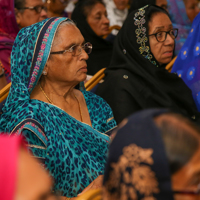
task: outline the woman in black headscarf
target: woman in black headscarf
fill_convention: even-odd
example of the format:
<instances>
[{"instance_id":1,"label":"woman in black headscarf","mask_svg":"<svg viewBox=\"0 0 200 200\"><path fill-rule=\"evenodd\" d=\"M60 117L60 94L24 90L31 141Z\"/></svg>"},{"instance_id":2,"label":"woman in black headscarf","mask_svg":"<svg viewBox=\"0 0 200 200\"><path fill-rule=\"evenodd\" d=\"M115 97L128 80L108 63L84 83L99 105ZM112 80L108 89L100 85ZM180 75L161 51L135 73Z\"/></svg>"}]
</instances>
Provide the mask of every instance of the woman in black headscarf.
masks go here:
<instances>
[{"instance_id":1,"label":"woman in black headscarf","mask_svg":"<svg viewBox=\"0 0 200 200\"><path fill-rule=\"evenodd\" d=\"M133 1L129 10L129 13L135 10L150 4L152 5L156 5L161 7L166 10L167 10L167 0L133 0Z\"/></svg>"},{"instance_id":2,"label":"woman in black headscarf","mask_svg":"<svg viewBox=\"0 0 200 200\"><path fill-rule=\"evenodd\" d=\"M81 32L86 41L92 43L93 47L93 51L90 57L87 61L88 73L86 74L93 75L101 69L104 68L108 67L110 63L113 46L114 45L110 42L103 39L103 36L108 34L109 32L109 20L108 20L105 6L102 0L80 0L77 4L75 9L72 14L72 20L74 21Z\"/></svg>"},{"instance_id":3,"label":"woman in black headscarf","mask_svg":"<svg viewBox=\"0 0 200 200\"><path fill-rule=\"evenodd\" d=\"M136 111L148 108L168 108L174 111L182 114L197 121L200 121L200 115L198 112L190 90L181 79L175 74L169 73L165 68L166 64L172 60L174 48L174 40L177 35L177 30L173 28L167 12L163 9L159 7L150 5L142 8L134 12L130 13L122 28L117 35L114 47L111 63L106 72L106 76L105 80L97 89L96 93L105 99L112 108L117 123L121 122L124 118Z\"/></svg>"}]
</instances>

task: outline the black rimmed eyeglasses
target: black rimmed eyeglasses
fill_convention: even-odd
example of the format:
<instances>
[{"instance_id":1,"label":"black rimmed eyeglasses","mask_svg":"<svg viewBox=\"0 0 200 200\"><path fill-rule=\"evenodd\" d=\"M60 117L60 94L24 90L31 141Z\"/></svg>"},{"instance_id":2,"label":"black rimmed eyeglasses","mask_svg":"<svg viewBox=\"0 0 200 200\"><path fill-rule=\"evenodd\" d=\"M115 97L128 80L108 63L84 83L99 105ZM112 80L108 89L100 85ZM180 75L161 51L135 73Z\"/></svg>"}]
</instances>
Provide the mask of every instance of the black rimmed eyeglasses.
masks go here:
<instances>
[{"instance_id":1,"label":"black rimmed eyeglasses","mask_svg":"<svg viewBox=\"0 0 200 200\"><path fill-rule=\"evenodd\" d=\"M50 54L63 54L67 52L73 53L71 54L74 56L78 56L82 53L82 49L84 49L84 51L88 54L90 54L92 51L92 44L88 42L83 45L74 45L72 46L68 49L61 51L54 52L50 52Z\"/></svg>"},{"instance_id":2,"label":"black rimmed eyeglasses","mask_svg":"<svg viewBox=\"0 0 200 200\"><path fill-rule=\"evenodd\" d=\"M172 29L168 31L161 31L154 34L148 35L151 36L155 36L158 42L164 42L166 40L167 36L168 33L170 35L172 39L175 39L178 35L178 30L179 29L175 28L173 29Z\"/></svg>"},{"instance_id":3,"label":"black rimmed eyeglasses","mask_svg":"<svg viewBox=\"0 0 200 200\"><path fill-rule=\"evenodd\" d=\"M30 7L26 7L20 8L20 10L25 9L35 10L38 14L41 13L42 9L43 10L47 11L47 8L46 7L42 5L37 5L39 6Z\"/></svg>"}]
</instances>

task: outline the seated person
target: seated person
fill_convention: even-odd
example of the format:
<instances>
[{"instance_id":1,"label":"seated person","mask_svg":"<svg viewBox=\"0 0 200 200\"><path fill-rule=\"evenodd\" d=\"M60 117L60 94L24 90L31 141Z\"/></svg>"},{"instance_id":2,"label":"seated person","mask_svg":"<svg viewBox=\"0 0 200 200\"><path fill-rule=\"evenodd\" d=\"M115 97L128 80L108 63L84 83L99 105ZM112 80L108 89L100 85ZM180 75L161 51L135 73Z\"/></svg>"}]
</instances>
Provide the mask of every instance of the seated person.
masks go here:
<instances>
[{"instance_id":1,"label":"seated person","mask_svg":"<svg viewBox=\"0 0 200 200\"><path fill-rule=\"evenodd\" d=\"M145 0L139 1L141 0L136 0L134 1L133 1L129 10L129 13L135 10L150 4L152 5L156 5L163 8L163 9L167 10L167 0Z\"/></svg>"},{"instance_id":2,"label":"seated person","mask_svg":"<svg viewBox=\"0 0 200 200\"><path fill-rule=\"evenodd\" d=\"M46 0L47 10L47 15L49 18L52 17L68 17L67 13L65 12L65 8L67 5L69 0Z\"/></svg>"},{"instance_id":3,"label":"seated person","mask_svg":"<svg viewBox=\"0 0 200 200\"><path fill-rule=\"evenodd\" d=\"M78 2L72 14L72 19L77 25L86 41L92 42L93 46L93 52L90 57L91 58L87 61L88 67L88 75L93 75L99 71L100 69L108 67L108 66L110 62L112 53L113 45L112 43L104 39L103 40L103 36L109 34L109 21L107 17L107 14L105 6L102 0L80 0L82 1Z\"/></svg>"},{"instance_id":4,"label":"seated person","mask_svg":"<svg viewBox=\"0 0 200 200\"><path fill-rule=\"evenodd\" d=\"M122 27L123 23L127 17L128 13L129 0L104 0L104 4L105 3L108 15L108 18L110 22L110 26L117 25L121 27ZM117 35L118 31L117 30L113 30L112 33L113 35Z\"/></svg>"},{"instance_id":5,"label":"seated person","mask_svg":"<svg viewBox=\"0 0 200 200\"><path fill-rule=\"evenodd\" d=\"M80 83L81 86L86 77L87 69L86 61L93 46L89 43L85 43L84 39L80 32L73 22L67 18L50 18L21 30L16 38L13 46L11 59L12 67L11 72L13 78L11 88L0 119L0 128L3 132L24 135L28 143L30 151L42 162L49 171L55 182L55 191L66 197L75 197L81 192L90 184L95 187L102 178L108 148L109 140L108 132L117 126L112 112L108 104L101 98L92 93L85 91L83 87L79 90L74 88Z\"/></svg>"},{"instance_id":6,"label":"seated person","mask_svg":"<svg viewBox=\"0 0 200 200\"><path fill-rule=\"evenodd\" d=\"M38 164L34 158L32 158L25 149L25 143L23 142L21 137L11 136L12 137L4 136L0 136L0 161L1 159L0 166L0 199L3 200L25 199L30 200L57 200L51 194L51 190L52 182L49 176L45 170Z\"/></svg>"},{"instance_id":7,"label":"seated person","mask_svg":"<svg viewBox=\"0 0 200 200\"><path fill-rule=\"evenodd\" d=\"M38 22L47 18L47 14L43 3L42 0L7 0L3 1L0 1L0 90L11 81L10 58L10 56L14 40L19 30L20 29Z\"/></svg>"},{"instance_id":8,"label":"seated person","mask_svg":"<svg viewBox=\"0 0 200 200\"><path fill-rule=\"evenodd\" d=\"M198 0L167 0L168 4L168 9L171 21L172 21L173 25L179 29L179 34L176 40L176 44L175 53L177 56L179 52L185 42L191 28L192 23L197 14L199 13Z\"/></svg>"},{"instance_id":9,"label":"seated person","mask_svg":"<svg viewBox=\"0 0 200 200\"><path fill-rule=\"evenodd\" d=\"M113 140L110 146L108 160L105 172L104 179L103 200L122 200L126 199L131 200L140 200L144 199L161 200L195 200L199 199L200 153L200 128L187 119L180 115L172 113L166 113L166 111L154 109L156 110L146 110L133 115L123 121L120 128L115 135Z\"/></svg>"},{"instance_id":10,"label":"seated person","mask_svg":"<svg viewBox=\"0 0 200 200\"><path fill-rule=\"evenodd\" d=\"M199 13L193 22L192 27L188 36L188 37L185 42L178 55L174 64L171 72L175 72L177 73L179 77L181 77L188 87L191 89L193 98L196 104L198 111L200 111L200 71L199 67L200 63L200 39L199 35L200 23L200 15Z\"/></svg>"},{"instance_id":11,"label":"seated person","mask_svg":"<svg viewBox=\"0 0 200 200\"><path fill-rule=\"evenodd\" d=\"M167 12L163 9L159 7L151 5L130 13L122 28L117 35L111 63L105 73L106 73L105 81L98 87L96 93L105 99L112 108L117 123L120 123L124 118L133 113L140 110L150 108L168 108L173 110L197 121L200 120L200 116L198 112L189 88L185 84L176 74L169 73L164 67L172 60L174 50L175 40L178 31L172 25Z\"/></svg>"}]
</instances>

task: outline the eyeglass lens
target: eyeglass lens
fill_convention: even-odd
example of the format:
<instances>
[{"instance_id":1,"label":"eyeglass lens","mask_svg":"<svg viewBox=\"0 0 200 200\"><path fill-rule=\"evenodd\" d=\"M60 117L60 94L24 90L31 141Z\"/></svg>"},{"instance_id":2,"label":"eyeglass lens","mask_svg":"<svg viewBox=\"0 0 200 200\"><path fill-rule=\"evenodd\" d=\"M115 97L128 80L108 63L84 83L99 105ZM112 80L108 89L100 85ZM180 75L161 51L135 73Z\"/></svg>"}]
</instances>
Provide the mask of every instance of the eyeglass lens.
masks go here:
<instances>
[{"instance_id":1,"label":"eyeglass lens","mask_svg":"<svg viewBox=\"0 0 200 200\"><path fill-rule=\"evenodd\" d=\"M157 33L157 35L156 36L158 41L162 42L166 40L167 36L168 33L172 38L173 39L175 39L177 36L178 31L175 29L173 29L168 32L163 32L165 31Z\"/></svg>"},{"instance_id":2,"label":"eyeglass lens","mask_svg":"<svg viewBox=\"0 0 200 200\"><path fill-rule=\"evenodd\" d=\"M90 54L92 51L92 45L90 43L86 43L82 46L80 46L78 45L73 47L73 55L76 56L80 55L82 53L82 49L84 49L87 54Z\"/></svg>"}]
</instances>

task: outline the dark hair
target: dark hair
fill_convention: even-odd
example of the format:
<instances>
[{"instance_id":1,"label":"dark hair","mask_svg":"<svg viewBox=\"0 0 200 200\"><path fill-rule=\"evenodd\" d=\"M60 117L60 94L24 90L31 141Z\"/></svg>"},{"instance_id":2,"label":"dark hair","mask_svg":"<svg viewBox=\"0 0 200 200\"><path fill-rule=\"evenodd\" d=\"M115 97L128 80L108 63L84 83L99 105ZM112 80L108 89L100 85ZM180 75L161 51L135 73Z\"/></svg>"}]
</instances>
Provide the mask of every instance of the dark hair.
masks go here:
<instances>
[{"instance_id":1,"label":"dark hair","mask_svg":"<svg viewBox=\"0 0 200 200\"><path fill-rule=\"evenodd\" d=\"M80 7L81 11L86 18L87 18L87 17L90 13L94 6L98 3L99 3L105 6L105 5L102 0L81 0L80 5Z\"/></svg>"},{"instance_id":2,"label":"dark hair","mask_svg":"<svg viewBox=\"0 0 200 200\"><path fill-rule=\"evenodd\" d=\"M146 17L148 20L148 22L152 20L153 16L159 13L163 13L166 14L170 19L169 13L164 9L158 6L155 5L151 6L150 4L150 7L147 12Z\"/></svg>"},{"instance_id":3,"label":"dark hair","mask_svg":"<svg viewBox=\"0 0 200 200\"><path fill-rule=\"evenodd\" d=\"M161 135L164 143L167 156L171 173L172 174L176 172L184 166L191 158L196 151L199 146L199 142L197 138L194 134L196 133L199 134L200 132L200 128L198 127L192 122L178 114L172 114L168 113L170 114L163 114L167 117L162 117L160 116L155 119L157 125L161 132ZM173 120L176 119L178 120Z\"/></svg>"},{"instance_id":4,"label":"dark hair","mask_svg":"<svg viewBox=\"0 0 200 200\"><path fill-rule=\"evenodd\" d=\"M26 0L14 0L14 7L18 9L19 10L23 8L23 6L24 8L26 4Z\"/></svg>"}]
</instances>

